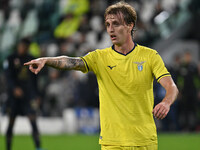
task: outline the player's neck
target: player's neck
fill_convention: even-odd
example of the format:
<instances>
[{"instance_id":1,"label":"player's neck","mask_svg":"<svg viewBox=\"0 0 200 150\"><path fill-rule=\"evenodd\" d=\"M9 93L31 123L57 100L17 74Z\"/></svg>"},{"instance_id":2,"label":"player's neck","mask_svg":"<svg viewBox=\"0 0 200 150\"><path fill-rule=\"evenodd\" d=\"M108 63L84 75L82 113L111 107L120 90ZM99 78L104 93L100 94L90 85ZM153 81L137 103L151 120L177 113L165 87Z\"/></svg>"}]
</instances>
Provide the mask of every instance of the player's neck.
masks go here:
<instances>
[{"instance_id":1,"label":"player's neck","mask_svg":"<svg viewBox=\"0 0 200 150\"><path fill-rule=\"evenodd\" d=\"M121 45L114 45L116 51L117 51L121 53L126 55L128 53L132 50L135 44L134 43L132 40L133 39L129 40L125 43Z\"/></svg>"}]
</instances>

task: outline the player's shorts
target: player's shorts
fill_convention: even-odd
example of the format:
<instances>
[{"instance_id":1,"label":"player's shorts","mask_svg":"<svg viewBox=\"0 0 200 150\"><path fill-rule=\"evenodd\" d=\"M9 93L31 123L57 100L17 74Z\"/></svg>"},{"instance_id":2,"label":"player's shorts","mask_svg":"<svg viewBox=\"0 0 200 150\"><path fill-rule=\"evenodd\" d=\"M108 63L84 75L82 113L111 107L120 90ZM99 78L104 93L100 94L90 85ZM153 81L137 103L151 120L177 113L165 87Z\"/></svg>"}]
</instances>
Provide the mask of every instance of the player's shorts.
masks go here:
<instances>
[{"instance_id":1,"label":"player's shorts","mask_svg":"<svg viewBox=\"0 0 200 150\"><path fill-rule=\"evenodd\" d=\"M156 144L152 145L144 146L113 146L105 145L101 145L101 150L158 150L158 145Z\"/></svg>"},{"instance_id":2,"label":"player's shorts","mask_svg":"<svg viewBox=\"0 0 200 150\"><path fill-rule=\"evenodd\" d=\"M13 99L7 107L8 112L9 116L12 116L10 117L14 116L21 115L21 116L34 115L36 114L36 110L34 108L32 103L36 101L27 100L17 99Z\"/></svg>"}]
</instances>

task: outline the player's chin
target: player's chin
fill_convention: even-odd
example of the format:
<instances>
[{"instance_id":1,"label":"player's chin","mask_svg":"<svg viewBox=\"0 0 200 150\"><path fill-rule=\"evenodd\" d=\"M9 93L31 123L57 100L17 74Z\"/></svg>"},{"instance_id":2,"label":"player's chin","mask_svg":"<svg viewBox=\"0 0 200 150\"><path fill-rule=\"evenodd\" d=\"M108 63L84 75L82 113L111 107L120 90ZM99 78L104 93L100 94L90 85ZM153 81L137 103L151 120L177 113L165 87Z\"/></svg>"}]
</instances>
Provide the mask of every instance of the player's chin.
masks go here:
<instances>
[{"instance_id":1,"label":"player's chin","mask_svg":"<svg viewBox=\"0 0 200 150\"><path fill-rule=\"evenodd\" d=\"M112 40L112 44L115 45L119 45L119 42L115 40Z\"/></svg>"}]
</instances>

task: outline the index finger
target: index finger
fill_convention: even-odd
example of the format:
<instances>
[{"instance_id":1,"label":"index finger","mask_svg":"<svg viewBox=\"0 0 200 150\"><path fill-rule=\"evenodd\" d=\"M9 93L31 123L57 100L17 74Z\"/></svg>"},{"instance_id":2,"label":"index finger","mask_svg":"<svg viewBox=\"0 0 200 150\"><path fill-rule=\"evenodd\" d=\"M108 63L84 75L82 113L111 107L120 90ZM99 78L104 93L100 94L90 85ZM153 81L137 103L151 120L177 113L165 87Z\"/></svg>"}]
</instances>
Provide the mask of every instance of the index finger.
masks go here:
<instances>
[{"instance_id":1,"label":"index finger","mask_svg":"<svg viewBox=\"0 0 200 150\"><path fill-rule=\"evenodd\" d=\"M28 65L32 65L34 63L30 61L23 64L27 66Z\"/></svg>"},{"instance_id":2,"label":"index finger","mask_svg":"<svg viewBox=\"0 0 200 150\"><path fill-rule=\"evenodd\" d=\"M156 115L160 108L159 105L156 105L152 112L155 116Z\"/></svg>"}]
</instances>

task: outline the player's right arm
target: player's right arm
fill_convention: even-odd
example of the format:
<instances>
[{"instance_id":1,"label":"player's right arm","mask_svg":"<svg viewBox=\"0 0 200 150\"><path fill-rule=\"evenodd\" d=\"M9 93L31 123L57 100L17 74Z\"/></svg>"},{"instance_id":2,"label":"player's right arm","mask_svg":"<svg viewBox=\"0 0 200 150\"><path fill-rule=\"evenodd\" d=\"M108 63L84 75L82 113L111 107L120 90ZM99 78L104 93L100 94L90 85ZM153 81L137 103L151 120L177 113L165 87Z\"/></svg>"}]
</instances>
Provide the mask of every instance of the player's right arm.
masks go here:
<instances>
[{"instance_id":1,"label":"player's right arm","mask_svg":"<svg viewBox=\"0 0 200 150\"><path fill-rule=\"evenodd\" d=\"M78 70L84 72L86 71L85 65L83 61L80 57L73 57L63 56L60 56L56 57L45 57L32 60L24 64L25 65L29 66L29 68L33 73L38 74L40 71L45 65L48 66L58 69L63 70Z\"/></svg>"}]
</instances>

